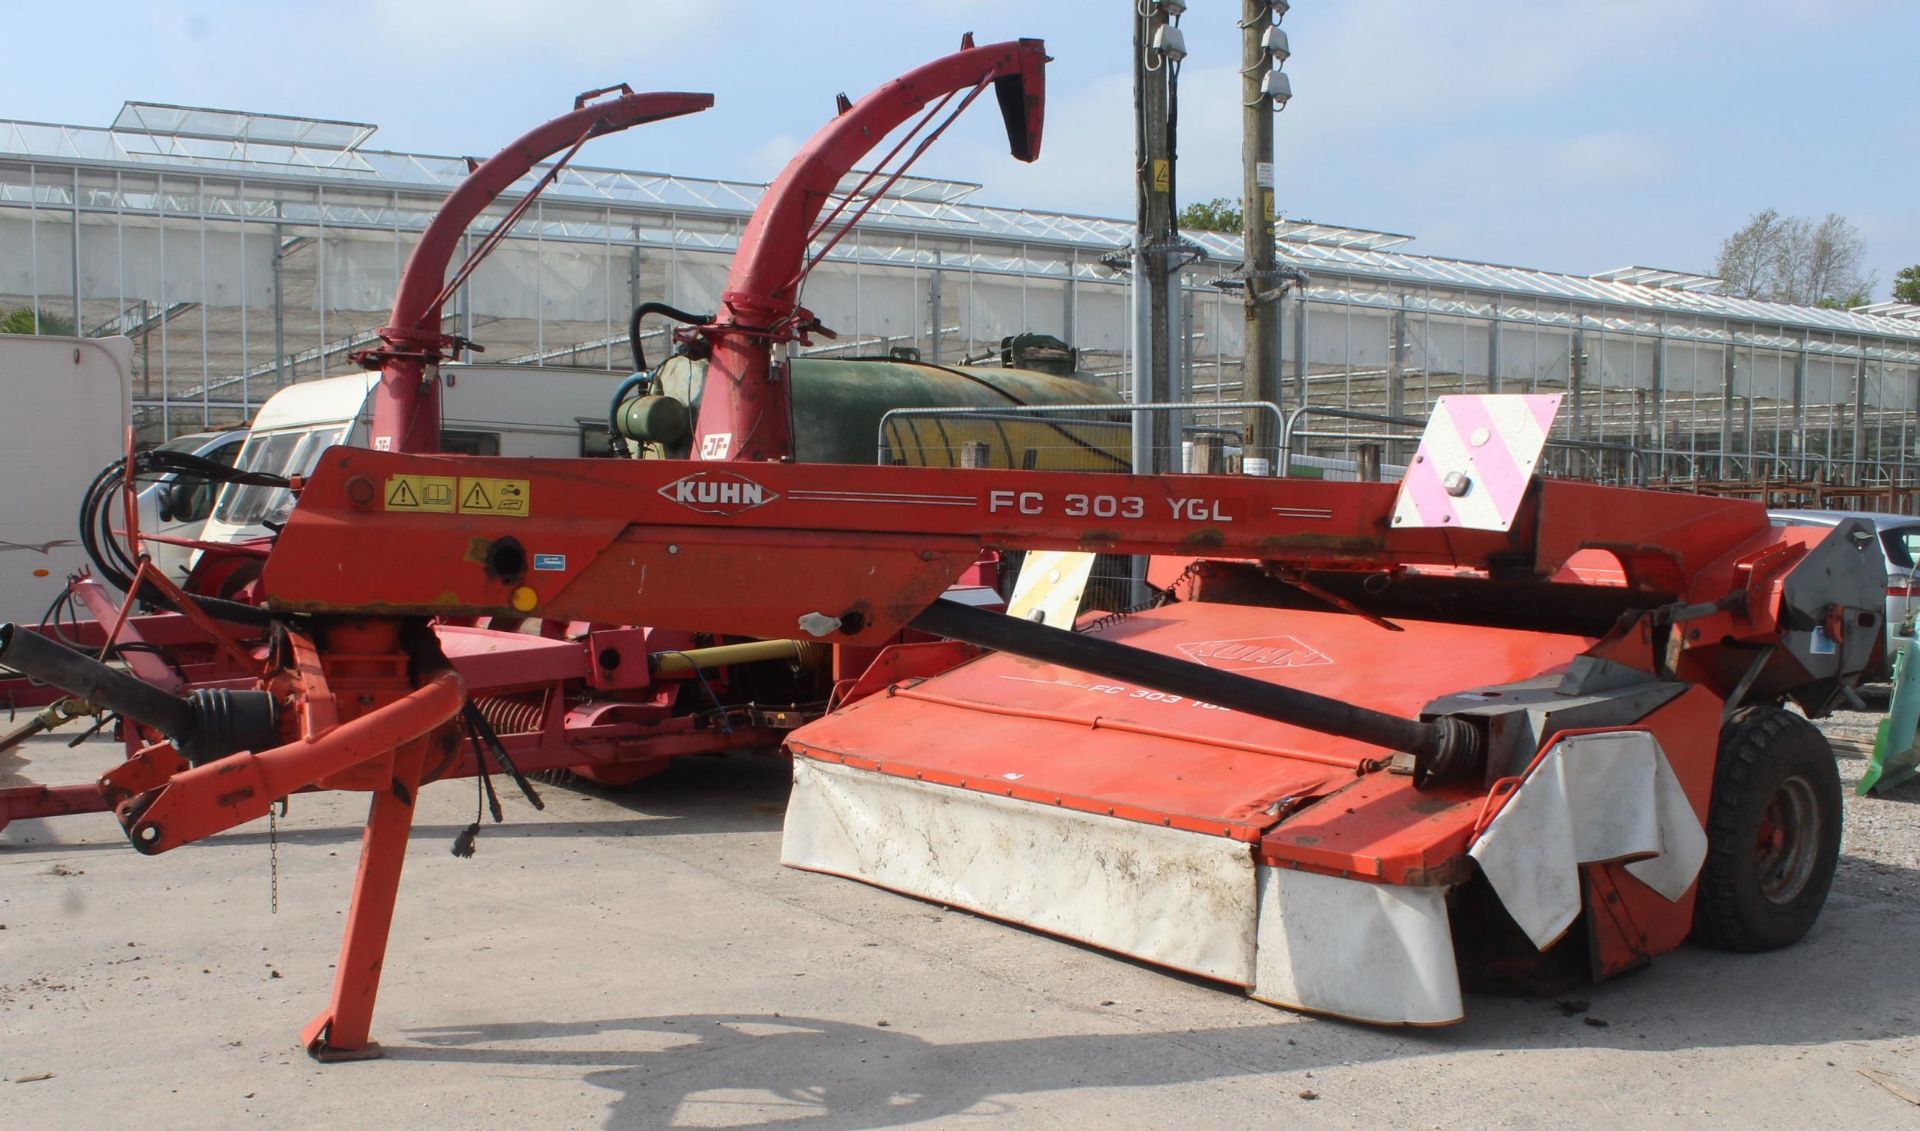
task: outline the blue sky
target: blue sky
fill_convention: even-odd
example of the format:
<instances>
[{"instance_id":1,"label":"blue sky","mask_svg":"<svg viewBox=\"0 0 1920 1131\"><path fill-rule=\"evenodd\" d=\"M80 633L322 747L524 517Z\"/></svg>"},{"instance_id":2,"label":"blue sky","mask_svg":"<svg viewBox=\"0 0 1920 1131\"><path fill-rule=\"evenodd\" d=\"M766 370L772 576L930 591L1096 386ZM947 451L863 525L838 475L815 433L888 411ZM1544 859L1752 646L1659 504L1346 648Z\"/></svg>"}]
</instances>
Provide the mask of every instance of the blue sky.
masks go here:
<instances>
[{"instance_id":1,"label":"blue sky","mask_svg":"<svg viewBox=\"0 0 1920 1131\"><path fill-rule=\"evenodd\" d=\"M1295 101L1277 120L1279 200L1287 215L1416 235L1410 250L1582 273L1628 264L1710 271L1718 241L1756 209L1849 216L1866 236L1882 299L1897 268L1920 260L1920 129L1912 72L1920 5L1909 0L1616 0L1578 4L1541 0L1297 0L1287 20ZM0 75L0 117L104 125L127 98L377 122L373 147L482 155L570 105L576 91L625 79L639 89L713 91L714 111L592 143L583 163L765 181L830 113L835 92L857 95L952 46L969 29L981 40L1042 36L1054 56L1045 151L1033 167L1007 158L992 105L983 102L924 158L917 172L983 183L982 202L1126 217L1132 212L1128 0L818 0L814 3L677 0L280 0L276 3L112 3L87 5L13 0ZM1182 201L1238 195L1238 0L1188 0L1179 193Z\"/></svg>"}]
</instances>

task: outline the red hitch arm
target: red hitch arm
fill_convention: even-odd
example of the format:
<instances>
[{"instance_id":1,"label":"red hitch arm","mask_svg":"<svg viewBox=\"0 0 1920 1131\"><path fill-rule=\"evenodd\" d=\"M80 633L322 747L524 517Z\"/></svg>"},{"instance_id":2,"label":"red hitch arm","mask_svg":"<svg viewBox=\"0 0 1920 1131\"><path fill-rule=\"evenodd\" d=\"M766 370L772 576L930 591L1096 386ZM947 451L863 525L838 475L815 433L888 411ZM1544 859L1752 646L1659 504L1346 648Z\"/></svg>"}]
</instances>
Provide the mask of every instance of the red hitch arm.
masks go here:
<instances>
[{"instance_id":1,"label":"red hitch arm","mask_svg":"<svg viewBox=\"0 0 1920 1131\"><path fill-rule=\"evenodd\" d=\"M400 748L443 725L457 713L466 696L459 675L445 670L399 699L319 734L299 737L280 747L255 753L243 751L175 774L145 806L123 816L130 840L141 853L155 854L195 841L266 815L273 804L299 789Z\"/></svg>"},{"instance_id":2,"label":"red hitch arm","mask_svg":"<svg viewBox=\"0 0 1920 1131\"><path fill-rule=\"evenodd\" d=\"M994 84L1015 159L1031 162L1038 157L1043 123L1045 50L1041 40L1024 39L962 49L910 72L871 92L816 133L779 175L751 219L736 254L716 321L700 331L713 345L694 448L703 458L763 461L792 455L788 384L770 380L773 345L799 339L808 328L795 317L805 255L819 215L842 178L887 134L941 96Z\"/></svg>"},{"instance_id":3,"label":"red hitch arm","mask_svg":"<svg viewBox=\"0 0 1920 1131\"><path fill-rule=\"evenodd\" d=\"M409 452L439 451L440 409L438 383L427 379L429 369L445 358L458 343L440 330L448 266L469 225L500 195L541 162L588 139L647 123L710 109L714 96L702 93L635 93L623 86L620 97L593 104L585 101L601 91L581 95L574 110L535 128L474 169L440 207L411 254L401 277L389 324L378 331L384 345L355 357L364 367L381 371L372 434L375 449Z\"/></svg>"}]
</instances>

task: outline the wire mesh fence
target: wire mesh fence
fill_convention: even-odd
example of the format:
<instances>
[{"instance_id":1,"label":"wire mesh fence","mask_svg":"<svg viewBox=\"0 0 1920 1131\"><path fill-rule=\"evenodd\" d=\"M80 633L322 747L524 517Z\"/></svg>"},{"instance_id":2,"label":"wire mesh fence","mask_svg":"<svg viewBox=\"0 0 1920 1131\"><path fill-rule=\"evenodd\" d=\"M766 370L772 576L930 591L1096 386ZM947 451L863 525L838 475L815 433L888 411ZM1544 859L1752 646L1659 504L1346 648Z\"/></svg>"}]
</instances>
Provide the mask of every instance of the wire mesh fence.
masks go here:
<instances>
[{"instance_id":1,"label":"wire mesh fence","mask_svg":"<svg viewBox=\"0 0 1920 1131\"><path fill-rule=\"evenodd\" d=\"M1249 449L1247 438L1255 417L1263 418L1269 435L1281 435L1284 417L1276 405L1262 400L1198 403L1035 405L891 409L882 416L877 437L877 462L895 465L1125 473L1136 468L1195 474L1266 473L1271 464L1248 463L1262 458Z\"/></svg>"},{"instance_id":2,"label":"wire mesh fence","mask_svg":"<svg viewBox=\"0 0 1920 1131\"><path fill-rule=\"evenodd\" d=\"M1271 402L1241 401L1201 404L971 406L894 409L882 415L877 436L877 462L886 465L1127 473L1137 466L1198 475L1247 473L1249 461L1263 458L1250 452L1248 432L1263 423L1268 435L1281 436L1285 418ZM1082 609L1117 611L1137 605L1147 597L1144 559L1103 553L1094 560ZM1003 558L1007 586L1020 565L1018 554Z\"/></svg>"}]
</instances>

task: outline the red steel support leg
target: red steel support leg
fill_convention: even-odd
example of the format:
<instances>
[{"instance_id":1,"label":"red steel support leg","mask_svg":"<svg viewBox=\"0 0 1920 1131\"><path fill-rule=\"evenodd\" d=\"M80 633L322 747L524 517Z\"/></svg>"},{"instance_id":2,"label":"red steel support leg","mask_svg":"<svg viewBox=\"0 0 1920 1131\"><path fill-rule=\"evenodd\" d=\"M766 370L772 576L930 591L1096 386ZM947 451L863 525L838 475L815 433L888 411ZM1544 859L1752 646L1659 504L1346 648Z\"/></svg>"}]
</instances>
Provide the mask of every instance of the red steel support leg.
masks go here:
<instances>
[{"instance_id":1,"label":"red steel support leg","mask_svg":"<svg viewBox=\"0 0 1920 1131\"><path fill-rule=\"evenodd\" d=\"M45 818L83 813L108 811L109 807L94 782L54 786L36 785L0 789L0 829L4 829L12 820Z\"/></svg>"},{"instance_id":2,"label":"red steel support leg","mask_svg":"<svg viewBox=\"0 0 1920 1131\"><path fill-rule=\"evenodd\" d=\"M379 1056L378 1045L369 1041L372 1016L425 757L426 742L416 740L395 753L393 787L374 793L362 843L362 850L329 1005L301 1031L302 1045L317 1059L359 1059Z\"/></svg>"}]
</instances>

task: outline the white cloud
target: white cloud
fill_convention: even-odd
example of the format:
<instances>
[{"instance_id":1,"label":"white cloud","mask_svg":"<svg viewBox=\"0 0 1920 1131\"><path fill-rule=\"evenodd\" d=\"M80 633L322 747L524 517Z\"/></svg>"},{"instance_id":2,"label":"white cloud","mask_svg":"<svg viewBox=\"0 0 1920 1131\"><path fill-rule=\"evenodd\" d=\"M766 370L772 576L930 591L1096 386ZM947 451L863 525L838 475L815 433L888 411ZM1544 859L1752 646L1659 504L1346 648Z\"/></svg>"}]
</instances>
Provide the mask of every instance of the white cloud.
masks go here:
<instances>
[{"instance_id":1,"label":"white cloud","mask_svg":"<svg viewBox=\"0 0 1920 1131\"><path fill-rule=\"evenodd\" d=\"M1296 75L1296 98L1318 123L1345 130L1417 121L1434 124L1461 118L1491 106L1523 106L1528 99L1555 90L1600 82L1623 61L1640 68L1653 58L1697 51L1698 41L1689 37L1714 14L1699 0L1617 0L1604 4L1519 2L1433 3L1427 0L1339 5L1336 19L1317 25L1311 39L1299 38L1288 70ZM1595 89L1595 101L1604 101L1604 89Z\"/></svg>"},{"instance_id":2,"label":"white cloud","mask_svg":"<svg viewBox=\"0 0 1920 1131\"><path fill-rule=\"evenodd\" d=\"M610 4L598 0L437 0L370 0L366 32L368 40L418 44L421 50L466 54L494 59L562 51L569 60L592 63L642 60L661 52L693 47L711 48L724 40L725 30L751 24L763 16L742 0L631 0Z\"/></svg>"},{"instance_id":3,"label":"white cloud","mask_svg":"<svg viewBox=\"0 0 1920 1131\"><path fill-rule=\"evenodd\" d=\"M1122 216L1132 215L1133 121L1131 79L1124 75L1107 75L1069 91L1050 86L1040 159L1028 165L1017 162L1008 155L994 106L984 98L969 111L971 129L945 137L924 158L918 171L954 179L984 182L992 188L979 199L996 204Z\"/></svg>"},{"instance_id":4,"label":"white cloud","mask_svg":"<svg viewBox=\"0 0 1920 1131\"><path fill-rule=\"evenodd\" d=\"M1461 142L1432 148L1407 171L1413 182L1447 192L1469 186L1476 201L1491 203L1535 196L1544 191L1581 191L1609 185L1642 184L1664 180L1678 168L1679 160L1663 139L1647 133L1601 131L1560 139L1512 139L1485 143Z\"/></svg>"},{"instance_id":5,"label":"white cloud","mask_svg":"<svg viewBox=\"0 0 1920 1131\"><path fill-rule=\"evenodd\" d=\"M790 134L780 133L770 138L742 157L738 163L741 176L771 182L785 167L801 146L802 142Z\"/></svg>"}]
</instances>

